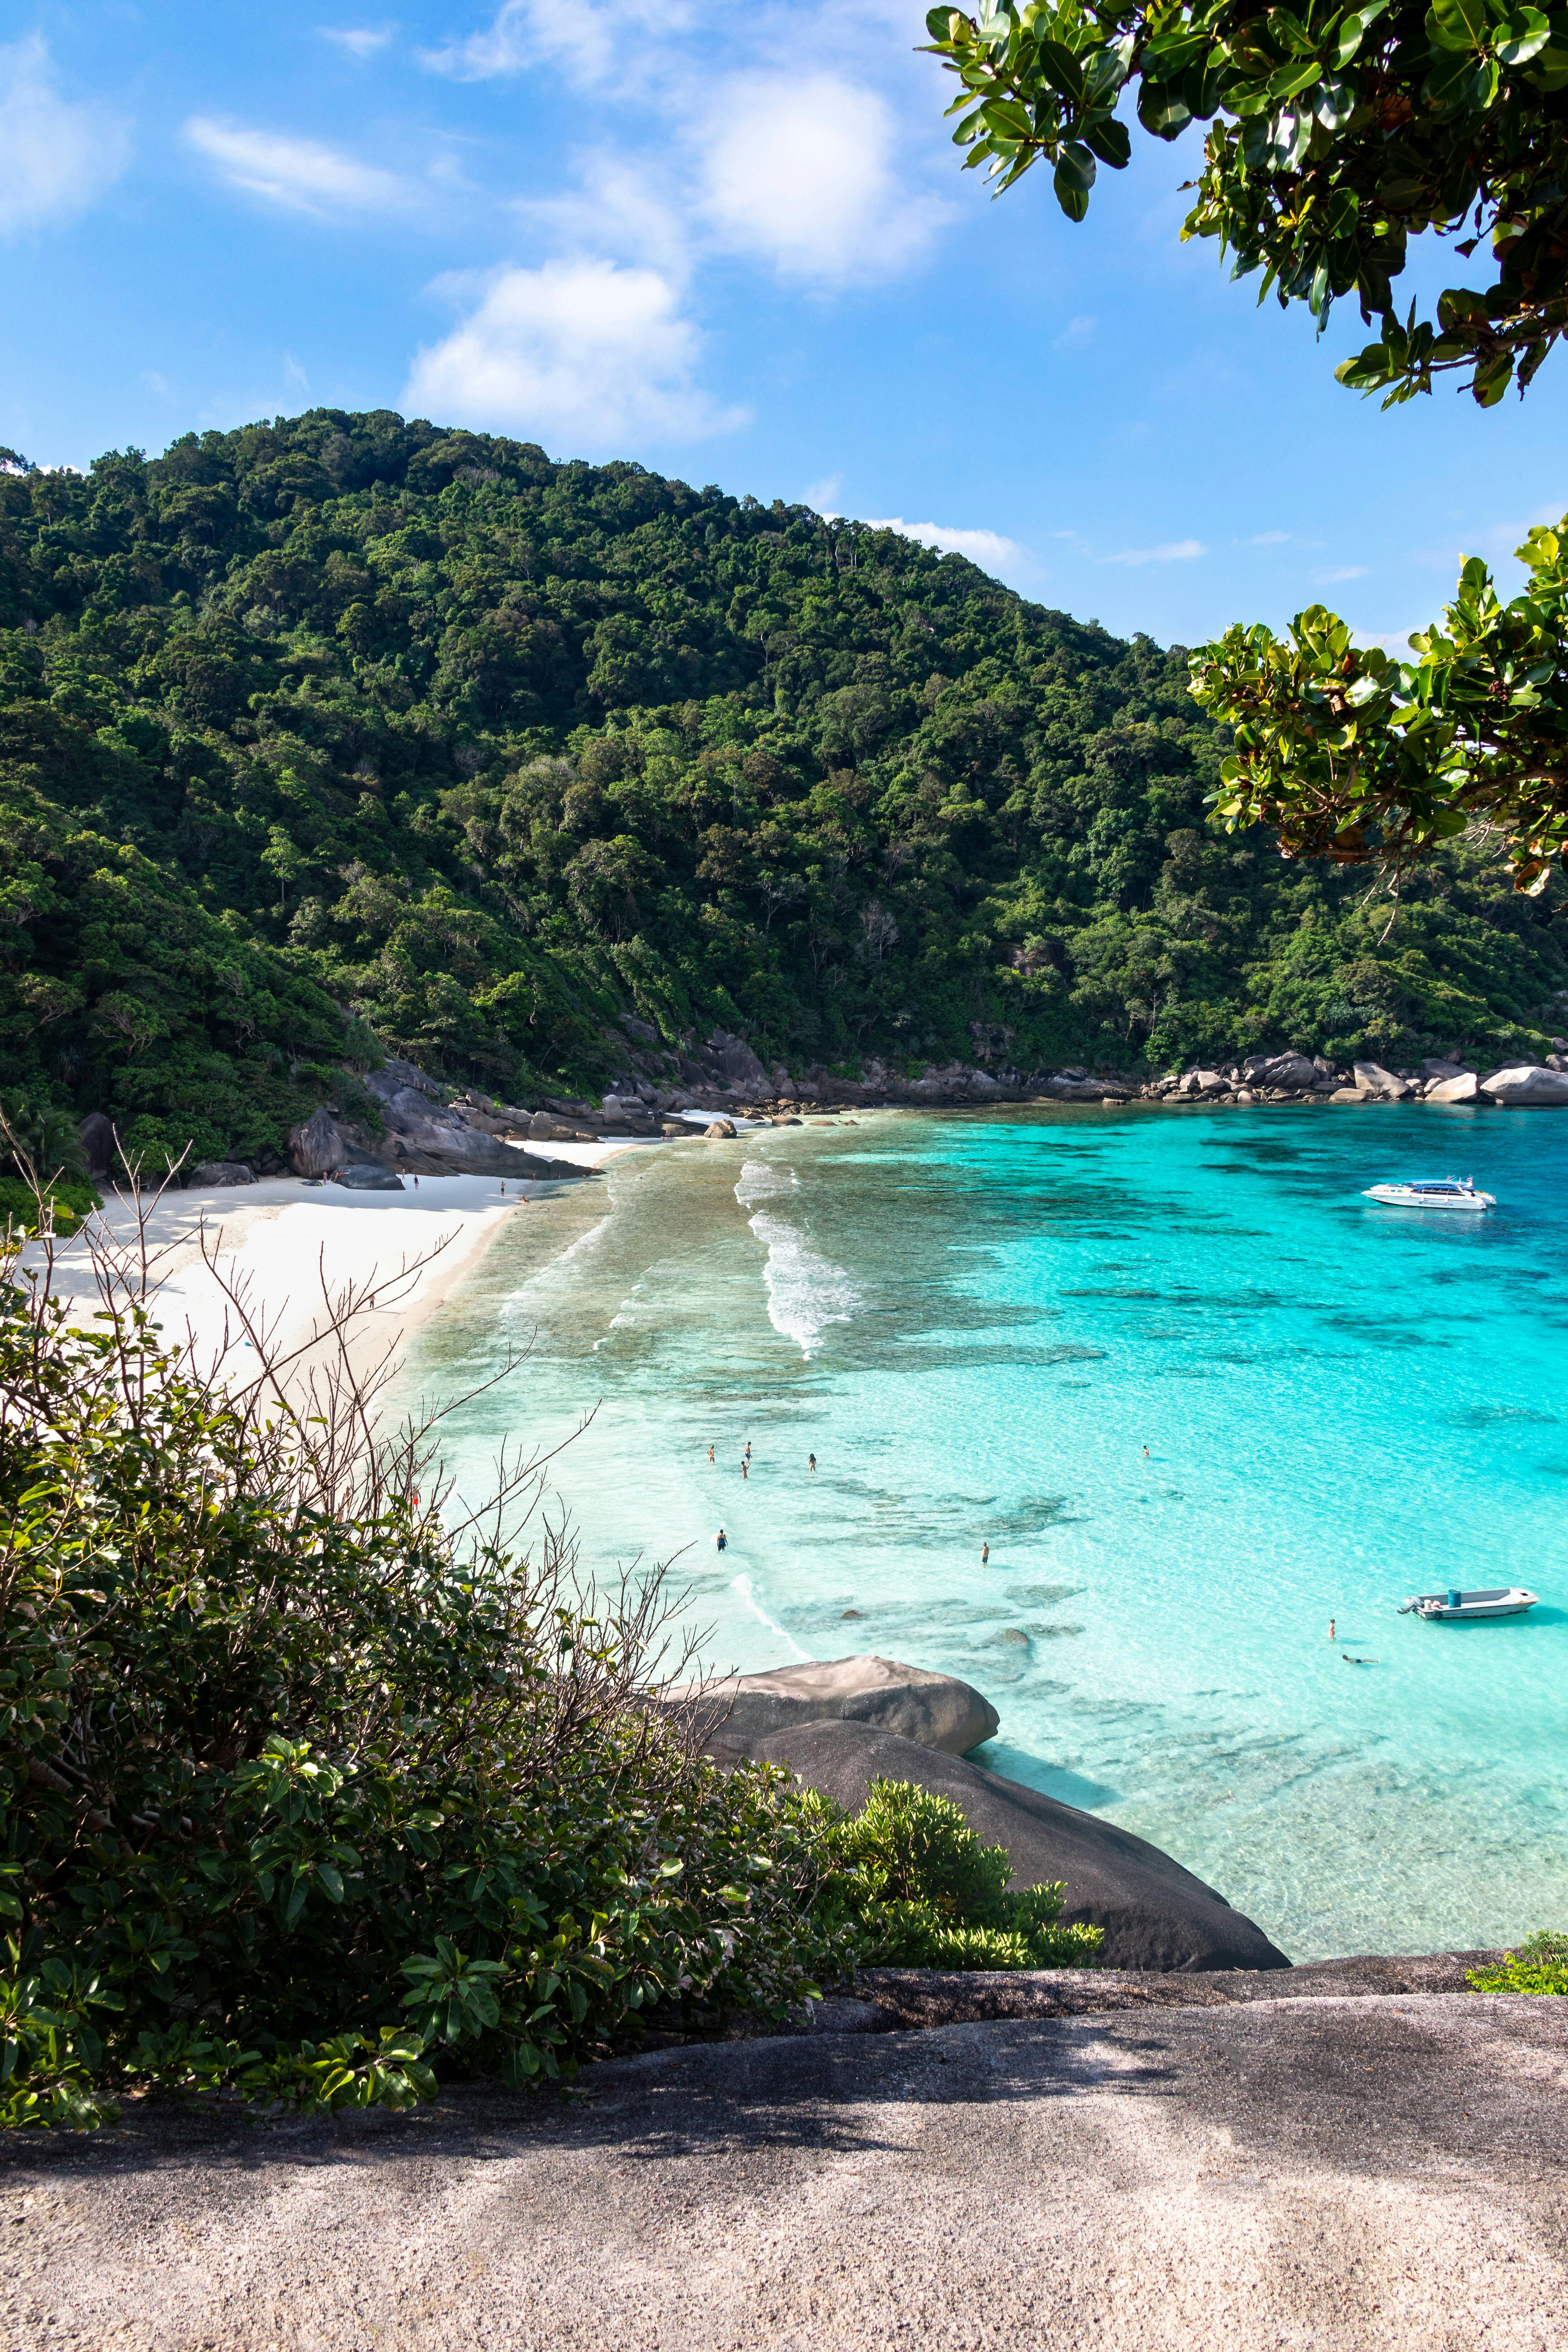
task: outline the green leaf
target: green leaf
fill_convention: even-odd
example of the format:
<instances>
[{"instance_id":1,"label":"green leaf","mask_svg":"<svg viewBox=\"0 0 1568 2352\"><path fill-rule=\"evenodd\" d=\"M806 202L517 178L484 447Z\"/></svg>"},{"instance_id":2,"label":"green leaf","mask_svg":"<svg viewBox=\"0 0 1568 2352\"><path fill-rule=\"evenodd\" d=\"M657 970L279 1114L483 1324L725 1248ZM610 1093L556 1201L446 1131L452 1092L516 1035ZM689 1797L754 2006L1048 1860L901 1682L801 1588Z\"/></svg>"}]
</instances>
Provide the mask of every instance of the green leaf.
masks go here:
<instances>
[{"instance_id":1,"label":"green leaf","mask_svg":"<svg viewBox=\"0 0 1568 2352\"><path fill-rule=\"evenodd\" d=\"M1095 161L1088 147L1079 142L1072 142L1063 148L1054 173L1054 187L1062 210L1074 221L1081 221L1087 215L1089 194L1096 173Z\"/></svg>"},{"instance_id":2,"label":"green leaf","mask_svg":"<svg viewBox=\"0 0 1568 2352\"><path fill-rule=\"evenodd\" d=\"M1508 37L1496 45L1496 54L1502 63L1513 68L1525 63L1544 50L1551 37L1550 19L1539 11L1529 7L1510 9L1508 19Z\"/></svg>"},{"instance_id":3,"label":"green leaf","mask_svg":"<svg viewBox=\"0 0 1568 2352\"><path fill-rule=\"evenodd\" d=\"M1426 16L1426 27L1429 39L1439 47L1451 50L1480 51L1489 44L1492 22L1484 0L1434 0Z\"/></svg>"},{"instance_id":4,"label":"green leaf","mask_svg":"<svg viewBox=\"0 0 1568 2352\"><path fill-rule=\"evenodd\" d=\"M1169 141L1177 138L1194 118L1184 101L1174 92L1145 79L1140 87L1137 103L1139 118L1146 129L1157 136Z\"/></svg>"},{"instance_id":5,"label":"green leaf","mask_svg":"<svg viewBox=\"0 0 1568 2352\"><path fill-rule=\"evenodd\" d=\"M1124 169L1131 160L1131 139L1126 125L1112 119L1099 124L1085 124L1084 141L1100 161L1115 169Z\"/></svg>"},{"instance_id":6,"label":"green leaf","mask_svg":"<svg viewBox=\"0 0 1568 2352\"><path fill-rule=\"evenodd\" d=\"M1037 43L1041 69L1053 87L1077 104L1082 103L1085 93L1085 80L1082 68L1075 56L1060 43L1043 38Z\"/></svg>"}]
</instances>

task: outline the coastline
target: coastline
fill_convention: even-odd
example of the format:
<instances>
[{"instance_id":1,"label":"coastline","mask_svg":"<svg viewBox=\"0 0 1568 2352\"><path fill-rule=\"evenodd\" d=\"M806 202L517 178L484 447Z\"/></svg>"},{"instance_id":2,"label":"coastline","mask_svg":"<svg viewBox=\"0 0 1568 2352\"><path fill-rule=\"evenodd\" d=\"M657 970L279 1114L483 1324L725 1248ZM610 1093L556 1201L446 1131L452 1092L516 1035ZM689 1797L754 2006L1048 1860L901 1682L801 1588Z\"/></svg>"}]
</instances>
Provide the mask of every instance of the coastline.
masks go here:
<instances>
[{"instance_id":1,"label":"coastline","mask_svg":"<svg viewBox=\"0 0 1568 2352\"><path fill-rule=\"evenodd\" d=\"M400 1193L363 1192L288 1177L265 1179L243 1187L194 1186L141 1199L110 1191L89 1223L119 1249L135 1252L144 1232L150 1305L167 1345L190 1349L195 1362L224 1381L244 1386L254 1374L258 1349L243 1329L247 1318L271 1354L293 1359L296 1378L324 1359L330 1301L350 1290L374 1297L355 1317L346 1338L347 1364L358 1381L376 1379L404 1360L414 1336L489 1249L511 1216L536 1206L545 1214L561 1184L522 1174L527 1152L519 1150L517 1174L425 1176ZM52 1285L55 1294L90 1313L99 1298L84 1230L58 1245ZM552 1146L551 1156L594 1171L642 1142L619 1139ZM39 1262L36 1245L24 1255L24 1266Z\"/></svg>"}]
</instances>

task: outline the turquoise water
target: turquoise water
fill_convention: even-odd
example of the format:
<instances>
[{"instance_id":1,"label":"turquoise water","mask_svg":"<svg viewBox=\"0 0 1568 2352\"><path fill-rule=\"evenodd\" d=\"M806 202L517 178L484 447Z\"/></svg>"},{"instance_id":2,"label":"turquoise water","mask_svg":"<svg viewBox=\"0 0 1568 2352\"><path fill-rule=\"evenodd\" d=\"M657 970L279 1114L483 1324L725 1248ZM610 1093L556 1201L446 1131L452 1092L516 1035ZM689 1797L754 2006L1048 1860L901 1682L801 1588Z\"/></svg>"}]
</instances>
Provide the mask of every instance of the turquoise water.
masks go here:
<instances>
[{"instance_id":1,"label":"turquoise water","mask_svg":"<svg viewBox=\"0 0 1568 2352\"><path fill-rule=\"evenodd\" d=\"M415 1376L447 1392L530 1340L524 1369L447 1423L447 1455L471 1494L501 1444L554 1445L597 1409L549 1473L594 1571L675 1556L710 1664L753 1668L868 1650L963 1675L989 1694L1004 1720L983 1761L1152 1838L1264 1926L1294 1958L1495 1944L1568 1918L1568 1116L1392 1107L1279 1112L1020 1111L931 1118L891 1113L624 1157L597 1180L522 1210L419 1343ZM1429 1625L1395 1612L1411 1591L1520 1581L1544 1597L1528 1618L1476 1626ZM1503 1204L1488 1218L1380 1210L1358 1195L1383 1177L1469 1172Z\"/></svg>"}]
</instances>

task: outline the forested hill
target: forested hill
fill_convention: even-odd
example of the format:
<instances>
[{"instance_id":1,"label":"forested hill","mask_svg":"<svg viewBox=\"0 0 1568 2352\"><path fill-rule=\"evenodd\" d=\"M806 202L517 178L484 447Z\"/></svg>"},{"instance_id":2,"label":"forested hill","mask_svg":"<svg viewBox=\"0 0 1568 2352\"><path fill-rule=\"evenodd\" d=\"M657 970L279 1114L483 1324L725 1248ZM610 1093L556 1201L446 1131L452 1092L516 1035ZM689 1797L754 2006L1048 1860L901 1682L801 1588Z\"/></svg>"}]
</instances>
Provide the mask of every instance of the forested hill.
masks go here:
<instances>
[{"instance_id":1,"label":"forested hill","mask_svg":"<svg viewBox=\"0 0 1568 2352\"><path fill-rule=\"evenodd\" d=\"M0 1086L115 1117L134 1143L265 1155L351 1065L393 1050L515 1100L603 1080L621 1058L605 1029L629 1012L672 1037L721 1024L773 1060L850 1064L874 1050L909 1066L973 1055L978 1037L1024 1069L1076 1061L1132 1070L1282 1045L1397 1060L1441 1045L1541 1047L1552 993L1568 982L1551 903L1518 899L1477 851L1413 887L1394 921L1360 877L1281 863L1266 839L1226 840L1204 824L1217 742L1186 692L1184 655L1078 623L899 536L658 478L635 465L552 465L537 447L373 415L316 411L298 419L180 439L161 459L110 453L89 470L0 476Z\"/></svg>"}]
</instances>

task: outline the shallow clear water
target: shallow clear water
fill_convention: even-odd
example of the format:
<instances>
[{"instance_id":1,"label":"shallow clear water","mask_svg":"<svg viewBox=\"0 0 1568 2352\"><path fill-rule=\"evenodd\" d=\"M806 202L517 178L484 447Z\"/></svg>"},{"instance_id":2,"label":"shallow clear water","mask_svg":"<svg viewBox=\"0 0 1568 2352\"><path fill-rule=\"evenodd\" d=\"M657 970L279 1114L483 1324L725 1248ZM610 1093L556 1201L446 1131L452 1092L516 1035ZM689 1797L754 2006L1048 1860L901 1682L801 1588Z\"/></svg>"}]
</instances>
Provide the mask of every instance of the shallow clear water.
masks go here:
<instances>
[{"instance_id":1,"label":"shallow clear water","mask_svg":"<svg viewBox=\"0 0 1568 2352\"><path fill-rule=\"evenodd\" d=\"M448 1459L476 1494L500 1444L557 1444L595 1404L596 1418L551 1468L594 1570L677 1554L712 1664L750 1668L871 1651L963 1675L994 1698L1004 1727L981 1760L1147 1835L1220 1889L1296 1957L1492 1945L1568 1918L1568 1117L1392 1107L1275 1112L1026 1111L932 1118L890 1113L622 1158L599 1179L522 1211L421 1340L412 1371L426 1389L447 1392L531 1339L523 1370L447 1423ZM1527 1618L1471 1626L1429 1625L1395 1612L1411 1591L1519 1581L1544 1596ZM1504 1205L1489 1217L1383 1210L1358 1196L1380 1178L1469 1172Z\"/></svg>"}]
</instances>

